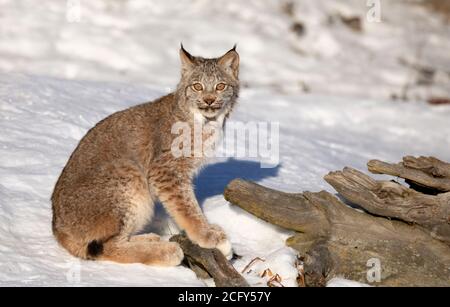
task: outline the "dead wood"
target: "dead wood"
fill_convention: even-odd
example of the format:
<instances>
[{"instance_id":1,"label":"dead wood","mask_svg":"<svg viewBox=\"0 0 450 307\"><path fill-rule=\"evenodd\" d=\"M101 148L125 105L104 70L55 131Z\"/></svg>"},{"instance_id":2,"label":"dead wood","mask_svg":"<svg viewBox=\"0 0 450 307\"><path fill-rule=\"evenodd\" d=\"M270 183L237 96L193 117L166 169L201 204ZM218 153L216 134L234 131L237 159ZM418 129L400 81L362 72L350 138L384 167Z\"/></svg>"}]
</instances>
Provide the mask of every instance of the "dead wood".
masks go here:
<instances>
[{"instance_id":1,"label":"dead wood","mask_svg":"<svg viewBox=\"0 0 450 307\"><path fill-rule=\"evenodd\" d=\"M356 170L347 167L342 171L332 172L325 176L325 180L331 185L347 200L360 206L369 212L373 214L386 217L399 219L409 223L414 223L423 226L433 238L440 240L450 245L450 192L436 195L428 195L420 193L412 189L405 187L398 183L390 181L378 181Z\"/></svg>"},{"instance_id":2,"label":"dead wood","mask_svg":"<svg viewBox=\"0 0 450 307\"><path fill-rule=\"evenodd\" d=\"M450 191L450 164L433 157L420 157L418 158L410 156L405 156L403 161L397 164L392 164L376 160L372 160L368 162L368 168L370 172L377 174L386 174L403 178L409 180L417 185L435 189L441 192L445 192Z\"/></svg>"},{"instance_id":3,"label":"dead wood","mask_svg":"<svg viewBox=\"0 0 450 307\"><path fill-rule=\"evenodd\" d=\"M171 236L170 241L179 243L185 255L185 257L189 266L197 275L200 279L213 278L217 287L249 287L249 285L246 281L234 268L218 249L208 249L202 248L188 239L185 234Z\"/></svg>"},{"instance_id":4,"label":"dead wood","mask_svg":"<svg viewBox=\"0 0 450 307\"><path fill-rule=\"evenodd\" d=\"M324 191L316 193L307 192L301 193L286 193L263 187L254 183L238 179L232 181L227 187L224 194L225 198L232 203L266 221L285 228L297 231L296 235L288 239L287 244L299 251L304 260L305 285L310 286L322 286L333 277L337 276L368 283L367 277L370 261L376 258L380 263L380 282L374 282L373 285L394 286L450 286L450 247L442 242L433 239L423 227L408 224L398 220L391 220L361 212L347 206L329 193ZM365 191L366 196L373 192ZM368 180L367 185L372 184Z\"/></svg>"}]
</instances>

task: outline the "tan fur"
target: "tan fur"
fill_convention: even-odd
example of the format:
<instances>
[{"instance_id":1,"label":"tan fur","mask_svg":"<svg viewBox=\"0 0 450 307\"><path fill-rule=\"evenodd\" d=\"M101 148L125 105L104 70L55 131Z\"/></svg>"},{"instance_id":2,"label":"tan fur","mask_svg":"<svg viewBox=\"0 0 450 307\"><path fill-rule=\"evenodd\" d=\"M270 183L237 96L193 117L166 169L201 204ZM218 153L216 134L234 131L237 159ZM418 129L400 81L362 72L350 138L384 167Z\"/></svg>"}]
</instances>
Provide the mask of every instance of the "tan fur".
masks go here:
<instances>
[{"instance_id":1,"label":"tan fur","mask_svg":"<svg viewBox=\"0 0 450 307\"><path fill-rule=\"evenodd\" d=\"M218 247L227 255L231 250L225 234L219 227L208 223L198 204L193 191L192 180L199 166L205 162L203 158L185 157L175 158L170 150L174 137L171 133L171 126L177 122L187 122L193 127L194 113L217 126L223 126L223 119L227 117L237 98L239 85L237 77L239 58L234 48L218 59L205 59L192 56L183 49L180 53L182 62L182 77L176 91L153 102L144 104L113 114L100 122L85 135L73 153L59 178L52 195L53 217L53 231L58 242L73 255L85 259L109 260L124 263L138 262L153 265L178 265L184 255L176 243L160 241L156 234L135 235L152 219L154 203L158 198L180 227L185 230L190 238L201 246L209 248ZM224 91L217 92L214 88L218 81L228 84ZM193 82L202 82L204 90L198 93L192 87ZM215 101L210 109L203 98L215 97Z\"/></svg>"}]
</instances>

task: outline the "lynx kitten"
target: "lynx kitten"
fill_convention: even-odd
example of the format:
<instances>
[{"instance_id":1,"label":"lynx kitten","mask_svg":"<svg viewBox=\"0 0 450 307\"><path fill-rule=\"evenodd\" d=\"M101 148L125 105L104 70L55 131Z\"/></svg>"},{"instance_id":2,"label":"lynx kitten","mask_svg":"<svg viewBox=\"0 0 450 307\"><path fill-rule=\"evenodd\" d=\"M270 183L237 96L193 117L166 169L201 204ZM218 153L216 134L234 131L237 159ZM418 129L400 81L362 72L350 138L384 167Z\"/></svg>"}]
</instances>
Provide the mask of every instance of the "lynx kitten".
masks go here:
<instances>
[{"instance_id":1,"label":"lynx kitten","mask_svg":"<svg viewBox=\"0 0 450 307\"><path fill-rule=\"evenodd\" d=\"M208 223L199 206L193 191L193 177L200 166L205 162L204 158L195 156L174 157L171 151L171 144L175 137L171 132L171 127L178 122L187 122L191 126L199 120L222 128L238 97L239 87L238 75L239 67L239 56L234 47L220 58L211 59L191 56L181 45L180 56L182 65L180 81L175 92L160 98L153 102L135 106L112 115L101 121L84 136L71 156L57 182L52 196L53 218L53 232L58 242L72 254L85 259L109 260L124 263L139 263L168 266L177 265L183 260L183 253L177 243L161 241L157 234L138 234L152 218L155 200L160 200L168 212L193 241L205 248L217 248L228 257L231 253L231 246L224 232L220 227Z\"/></svg>"}]
</instances>

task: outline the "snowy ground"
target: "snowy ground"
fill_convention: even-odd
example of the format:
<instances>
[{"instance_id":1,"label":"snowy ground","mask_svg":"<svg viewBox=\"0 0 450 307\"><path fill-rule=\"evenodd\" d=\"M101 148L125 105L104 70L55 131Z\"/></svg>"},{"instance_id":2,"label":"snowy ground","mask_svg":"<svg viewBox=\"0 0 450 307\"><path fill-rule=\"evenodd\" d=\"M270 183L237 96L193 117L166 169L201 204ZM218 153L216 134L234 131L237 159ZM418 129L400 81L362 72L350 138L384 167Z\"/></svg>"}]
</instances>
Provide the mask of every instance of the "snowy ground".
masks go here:
<instances>
[{"instance_id":1,"label":"snowy ground","mask_svg":"<svg viewBox=\"0 0 450 307\"><path fill-rule=\"evenodd\" d=\"M364 16L367 10L366 1L297 1L292 14L285 14L281 8L283 1L185 1L105 0L81 1L81 21L68 23L66 1L0 0L0 285L89 285L204 286L191 271L184 268L157 268L140 265L124 265L78 261L57 246L51 234L51 207L49 199L55 182L70 154L86 131L101 119L115 111L155 98L173 89L179 76L178 46L181 40L193 54L216 57L237 42L240 55L243 88L239 105L231 120L247 121L276 121L280 123L280 164L274 168L260 168L259 161L231 159L220 161L204 169L196 181L197 195L209 220L222 226L230 237L236 253L244 257L233 263L239 271L252 259L258 256L267 260L253 267L252 273L245 276L252 285L265 285L265 281L257 275L267 267L281 275L285 286L295 286L295 253L283 244L289 233L259 220L226 202L220 194L231 179L242 177L285 191L334 191L321 179L326 173L349 165L364 171L369 158L397 161L404 155L431 155L450 161L450 106L432 107L420 101L431 96L450 95L450 26L420 6L403 6L400 1L382 1L382 23L363 22L364 32L358 33L338 22L328 23L329 16L358 14ZM160 209L151 228L169 236L173 229L164 212ZM416 84L421 77L410 66L430 68L435 71L430 85ZM417 102L394 102L387 100L392 94L400 95L405 84L410 84L409 98ZM288 29L297 21L302 21L306 27L305 36L299 37ZM330 286L355 285L334 279Z\"/></svg>"},{"instance_id":2,"label":"snowy ground","mask_svg":"<svg viewBox=\"0 0 450 307\"><path fill-rule=\"evenodd\" d=\"M392 95L401 96L404 85L410 85L408 99L425 99L432 95L450 95L450 24L445 24L438 15L432 14L421 5L405 5L405 0L381 1L380 23L372 22L365 18L370 11L366 0L296 0L291 15L281 9L288 0L237 0L219 1L197 0L66 0L49 0L37 2L33 0L0 0L0 70L77 79L123 81L158 85L164 88L174 86L178 77L178 56L176 50L181 40L190 52L207 56L218 56L237 42L242 61L242 81L253 88L264 88L281 93L298 93L306 89L313 93L389 99ZM355 32L337 20L338 15L362 17L363 32ZM418 85L424 77L413 68L415 66L435 71L430 86ZM298 21L304 25L304 35L300 36L290 29ZM76 9L67 11L66 3L80 3L80 15Z\"/></svg>"}]
</instances>

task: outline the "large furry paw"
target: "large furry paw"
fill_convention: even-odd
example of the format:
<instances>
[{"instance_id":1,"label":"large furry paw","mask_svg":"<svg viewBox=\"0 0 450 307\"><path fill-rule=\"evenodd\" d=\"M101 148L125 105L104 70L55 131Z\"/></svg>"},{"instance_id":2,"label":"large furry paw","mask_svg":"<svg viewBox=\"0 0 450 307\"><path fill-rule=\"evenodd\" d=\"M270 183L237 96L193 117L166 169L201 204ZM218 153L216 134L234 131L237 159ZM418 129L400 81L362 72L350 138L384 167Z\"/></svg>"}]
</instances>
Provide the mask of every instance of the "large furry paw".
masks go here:
<instances>
[{"instance_id":1,"label":"large furry paw","mask_svg":"<svg viewBox=\"0 0 450 307\"><path fill-rule=\"evenodd\" d=\"M206 248L216 248L220 250L224 255L227 259L231 259L232 255L232 247L230 242L227 238L225 233L219 226L215 225L208 225L200 231L196 237L191 239L201 247Z\"/></svg>"},{"instance_id":2,"label":"large furry paw","mask_svg":"<svg viewBox=\"0 0 450 307\"><path fill-rule=\"evenodd\" d=\"M163 265L166 266L175 266L180 265L184 258L184 254L181 248L178 243L174 242L167 242L167 246L166 244L165 247L163 255Z\"/></svg>"},{"instance_id":3,"label":"large furry paw","mask_svg":"<svg viewBox=\"0 0 450 307\"><path fill-rule=\"evenodd\" d=\"M231 242L227 239L226 239L220 243L215 247L220 250L227 260L231 260L233 256L233 252Z\"/></svg>"}]
</instances>

